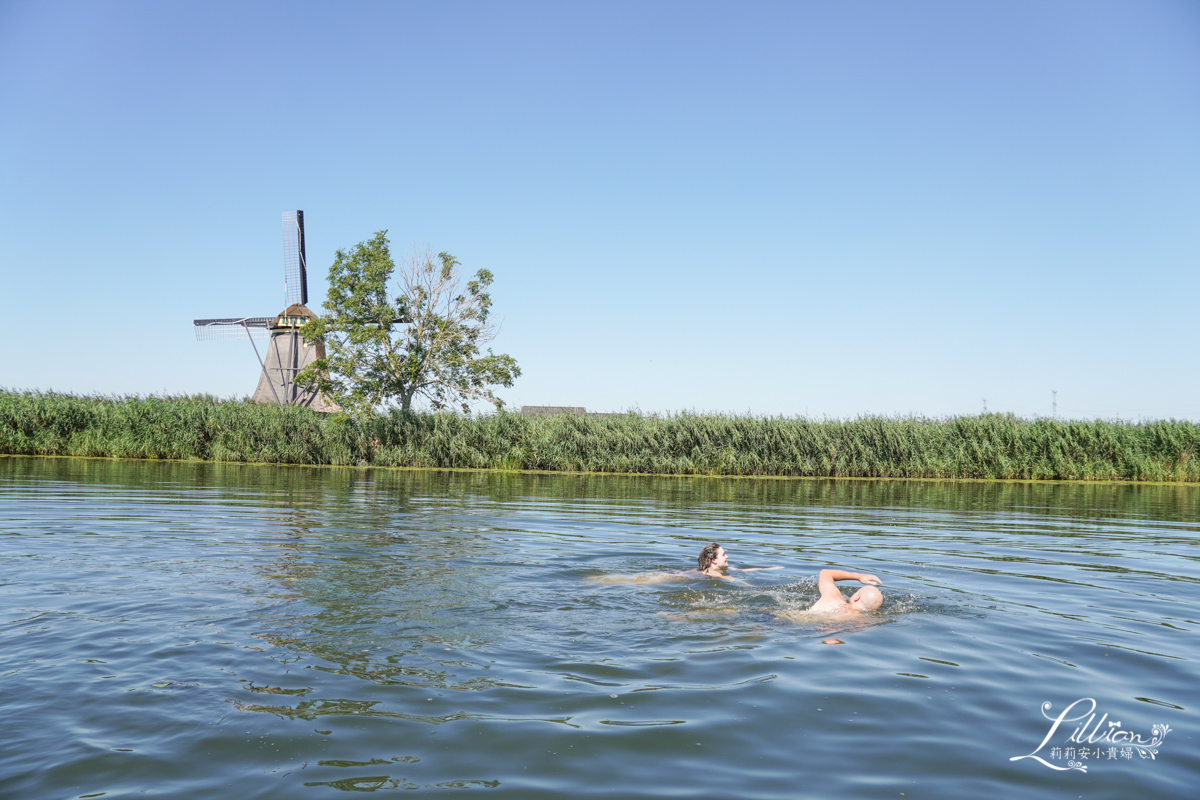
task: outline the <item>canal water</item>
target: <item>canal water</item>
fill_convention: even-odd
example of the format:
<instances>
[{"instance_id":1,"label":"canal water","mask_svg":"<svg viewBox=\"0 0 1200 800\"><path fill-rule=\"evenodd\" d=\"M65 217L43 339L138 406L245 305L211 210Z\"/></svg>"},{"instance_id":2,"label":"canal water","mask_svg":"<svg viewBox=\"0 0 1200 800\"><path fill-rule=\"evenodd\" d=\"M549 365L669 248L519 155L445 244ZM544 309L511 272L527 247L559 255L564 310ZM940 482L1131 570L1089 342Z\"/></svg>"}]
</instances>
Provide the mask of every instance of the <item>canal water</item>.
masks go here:
<instances>
[{"instance_id":1,"label":"canal water","mask_svg":"<svg viewBox=\"0 0 1200 800\"><path fill-rule=\"evenodd\" d=\"M335 798L351 792L483 793L492 797L931 798L993 797L1193 798L1200 783L1200 636L1200 486L668 478L366 470L0 457L0 796L7 798L154 797ZM884 607L864 618L811 618L802 613L817 597L816 574L825 565L872 573L883 579ZM684 575L710 540L724 544L733 567L783 567L735 574L743 584Z\"/></svg>"}]
</instances>

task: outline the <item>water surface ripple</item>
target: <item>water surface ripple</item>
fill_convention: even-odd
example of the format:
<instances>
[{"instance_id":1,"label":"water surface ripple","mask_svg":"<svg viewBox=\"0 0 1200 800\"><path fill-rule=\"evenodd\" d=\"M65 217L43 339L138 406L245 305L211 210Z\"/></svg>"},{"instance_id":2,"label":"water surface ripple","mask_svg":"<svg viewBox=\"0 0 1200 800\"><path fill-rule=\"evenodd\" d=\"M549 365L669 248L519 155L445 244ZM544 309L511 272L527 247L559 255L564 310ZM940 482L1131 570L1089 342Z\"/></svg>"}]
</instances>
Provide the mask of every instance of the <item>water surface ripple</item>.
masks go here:
<instances>
[{"instance_id":1,"label":"water surface ripple","mask_svg":"<svg viewBox=\"0 0 1200 800\"><path fill-rule=\"evenodd\" d=\"M1197 746L1200 486L654 478L364 470L0 457L0 684L6 734L0 756L0 796L322 798L350 791L481 791L508 797L917 798L1001 797L1191 798L1200 775ZM816 599L815 573L830 564L880 575L886 598L882 612L863 620L814 620L798 614ZM1036 759L1009 760L1036 751L1056 714L1083 697L1095 701L1096 731L1127 731L1149 741L1155 724L1169 728L1154 750L1066 740L1084 720L1063 723ZM783 570L744 574L748 586L690 577L658 583L611 579L688 570L709 540L724 543L734 566L783 566Z\"/></svg>"}]
</instances>

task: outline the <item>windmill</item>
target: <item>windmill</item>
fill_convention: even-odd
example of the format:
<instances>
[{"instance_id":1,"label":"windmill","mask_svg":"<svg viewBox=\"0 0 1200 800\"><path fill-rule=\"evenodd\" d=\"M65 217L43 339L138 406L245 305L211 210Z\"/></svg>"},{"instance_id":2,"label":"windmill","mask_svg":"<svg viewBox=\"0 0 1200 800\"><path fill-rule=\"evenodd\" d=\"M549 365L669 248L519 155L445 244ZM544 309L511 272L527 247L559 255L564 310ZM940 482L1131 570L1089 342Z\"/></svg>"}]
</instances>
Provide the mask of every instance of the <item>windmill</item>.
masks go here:
<instances>
[{"instance_id":1,"label":"windmill","mask_svg":"<svg viewBox=\"0 0 1200 800\"><path fill-rule=\"evenodd\" d=\"M306 366L325 355L323 342L305 343L299 329L306 322L317 317L307 306L307 284L303 211L283 212L284 277L286 308L275 317L249 317L193 320L198 341L223 340L245 337L251 342L262 369L253 398L253 402L306 407L321 411L337 411L338 407L327 397L294 384L295 375ZM265 359L260 355L256 340L268 339Z\"/></svg>"}]
</instances>

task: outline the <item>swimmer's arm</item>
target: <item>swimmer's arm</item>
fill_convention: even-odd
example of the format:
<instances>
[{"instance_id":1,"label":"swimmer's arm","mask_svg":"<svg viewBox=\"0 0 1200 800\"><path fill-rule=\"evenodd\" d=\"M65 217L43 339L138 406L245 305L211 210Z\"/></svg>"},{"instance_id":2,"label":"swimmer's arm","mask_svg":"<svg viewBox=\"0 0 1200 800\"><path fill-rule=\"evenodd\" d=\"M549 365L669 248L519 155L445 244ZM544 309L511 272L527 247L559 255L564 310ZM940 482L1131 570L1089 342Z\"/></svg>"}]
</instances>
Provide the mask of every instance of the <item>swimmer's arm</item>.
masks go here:
<instances>
[{"instance_id":1,"label":"swimmer's arm","mask_svg":"<svg viewBox=\"0 0 1200 800\"><path fill-rule=\"evenodd\" d=\"M856 580L865 585L881 585L880 579L873 575L834 569L824 569L819 572L818 586L822 599L831 598L839 600L845 600L836 586L836 581L845 580Z\"/></svg>"}]
</instances>

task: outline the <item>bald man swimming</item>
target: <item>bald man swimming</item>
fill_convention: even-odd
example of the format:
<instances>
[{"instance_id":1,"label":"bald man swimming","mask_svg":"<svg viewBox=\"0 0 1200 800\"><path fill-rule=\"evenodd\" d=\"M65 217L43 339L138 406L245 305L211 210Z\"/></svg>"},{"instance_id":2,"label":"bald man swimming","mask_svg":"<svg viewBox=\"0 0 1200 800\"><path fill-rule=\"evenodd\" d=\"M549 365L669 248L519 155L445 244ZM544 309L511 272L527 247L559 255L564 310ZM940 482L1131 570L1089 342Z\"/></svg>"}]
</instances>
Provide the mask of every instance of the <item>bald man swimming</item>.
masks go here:
<instances>
[{"instance_id":1,"label":"bald man swimming","mask_svg":"<svg viewBox=\"0 0 1200 800\"><path fill-rule=\"evenodd\" d=\"M880 579L873 575L834 569L822 569L818 577L818 588L820 592L820 599L809 608L807 613L816 614L828 614L837 613L860 614L877 610L882 605L883 597L877 586L881 584ZM842 580L857 580L864 585L847 600L835 584Z\"/></svg>"}]
</instances>

